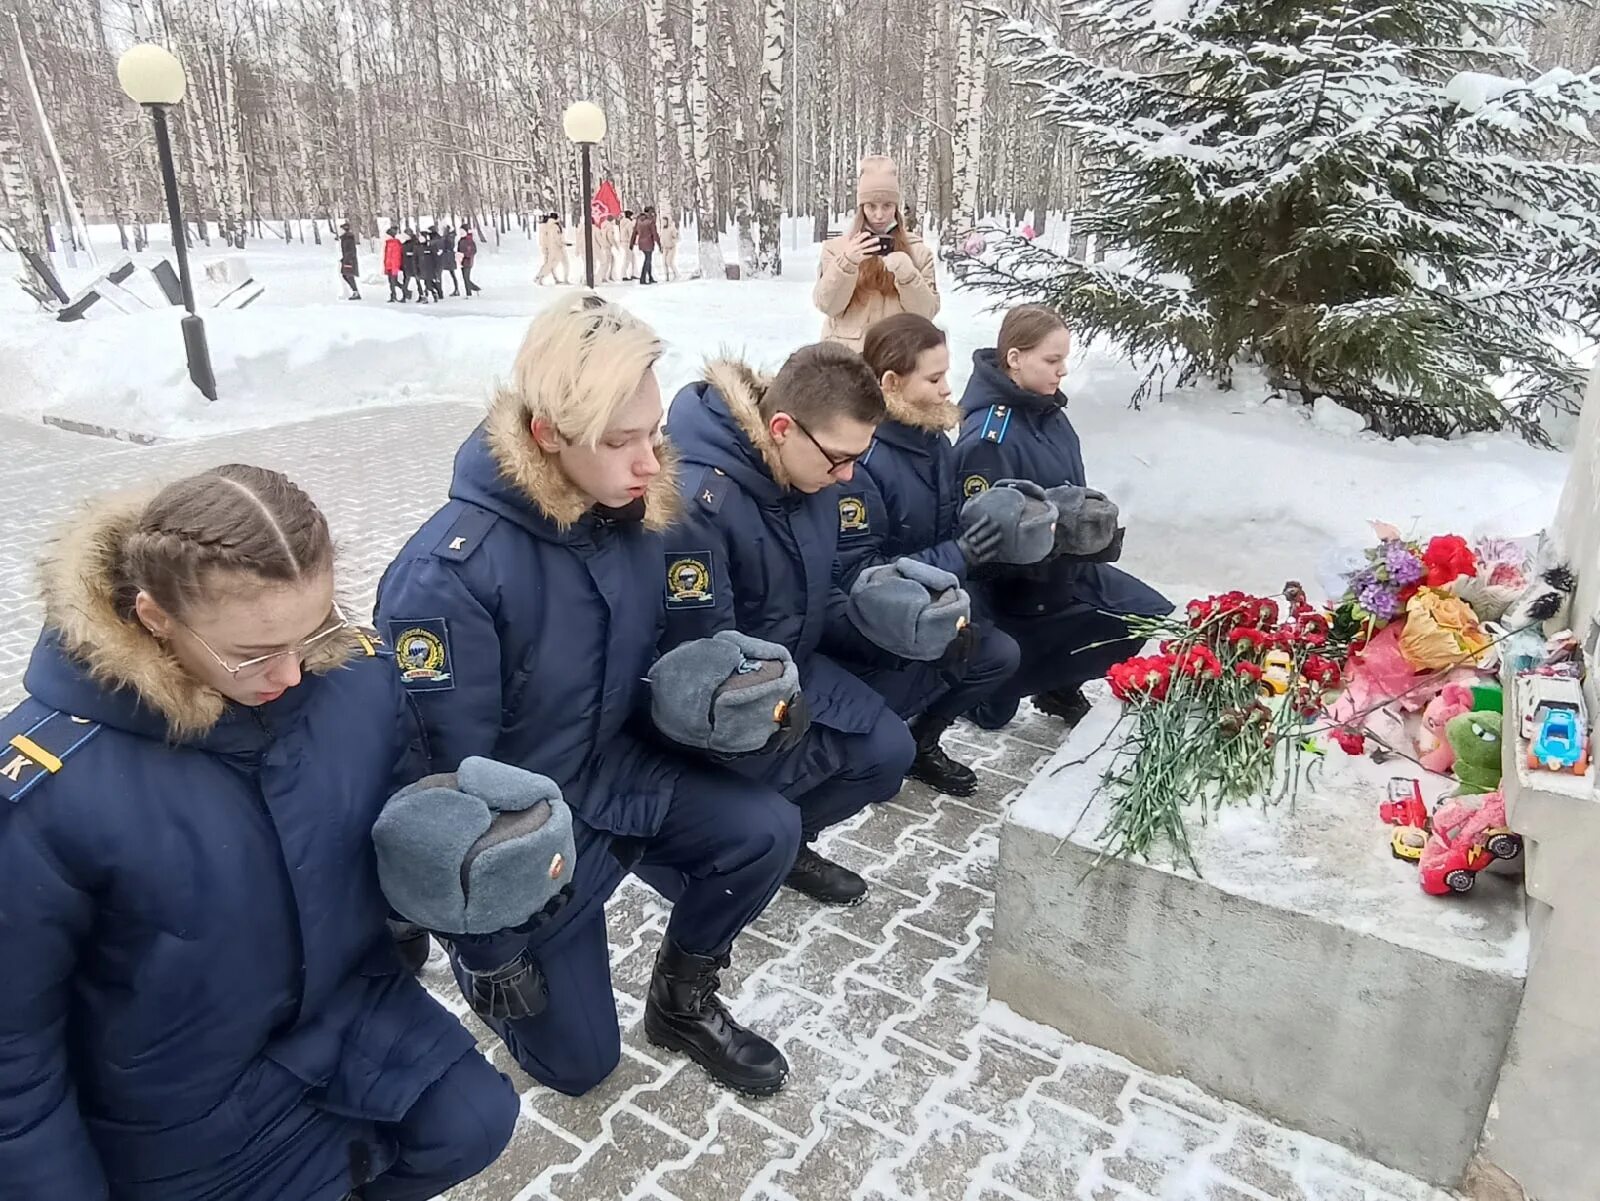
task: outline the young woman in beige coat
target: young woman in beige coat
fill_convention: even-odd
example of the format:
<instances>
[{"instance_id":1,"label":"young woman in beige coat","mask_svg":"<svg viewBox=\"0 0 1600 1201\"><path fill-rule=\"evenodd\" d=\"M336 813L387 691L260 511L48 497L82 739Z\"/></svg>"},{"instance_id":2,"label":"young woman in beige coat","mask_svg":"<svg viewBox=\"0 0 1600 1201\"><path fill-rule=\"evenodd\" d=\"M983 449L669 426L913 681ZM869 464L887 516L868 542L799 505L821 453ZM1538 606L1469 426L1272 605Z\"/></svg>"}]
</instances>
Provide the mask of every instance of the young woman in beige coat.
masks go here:
<instances>
[{"instance_id":1,"label":"young woman in beige coat","mask_svg":"<svg viewBox=\"0 0 1600 1201\"><path fill-rule=\"evenodd\" d=\"M933 250L904 227L897 167L886 156L868 156L861 161L858 180L858 210L849 232L823 244L813 302L824 316L822 339L837 341L859 352L867 329L884 318L908 312L932 319L940 309ZM891 239L889 253L879 253L885 236Z\"/></svg>"}]
</instances>

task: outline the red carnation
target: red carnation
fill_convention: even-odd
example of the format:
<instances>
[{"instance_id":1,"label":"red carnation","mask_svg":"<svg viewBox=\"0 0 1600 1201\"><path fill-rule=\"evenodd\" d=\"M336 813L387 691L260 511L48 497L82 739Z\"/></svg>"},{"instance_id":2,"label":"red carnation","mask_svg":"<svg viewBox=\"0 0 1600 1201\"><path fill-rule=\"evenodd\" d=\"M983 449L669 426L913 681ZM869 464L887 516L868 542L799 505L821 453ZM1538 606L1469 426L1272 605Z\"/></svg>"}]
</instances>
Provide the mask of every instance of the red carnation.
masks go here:
<instances>
[{"instance_id":1,"label":"red carnation","mask_svg":"<svg viewBox=\"0 0 1600 1201\"><path fill-rule=\"evenodd\" d=\"M1301 667L1301 673L1307 679L1325 688L1338 687L1341 675L1339 665L1331 659L1320 655L1311 655L1306 657Z\"/></svg>"},{"instance_id":2,"label":"red carnation","mask_svg":"<svg viewBox=\"0 0 1600 1201\"><path fill-rule=\"evenodd\" d=\"M1426 570L1425 584L1434 588L1444 587L1462 575L1473 576L1477 574L1477 560L1464 538L1454 535L1432 537L1423 555L1423 563Z\"/></svg>"},{"instance_id":3,"label":"red carnation","mask_svg":"<svg viewBox=\"0 0 1600 1201\"><path fill-rule=\"evenodd\" d=\"M1358 756L1364 753L1365 747L1365 739L1362 733L1349 727L1340 727L1331 732L1334 740L1347 755Z\"/></svg>"},{"instance_id":4,"label":"red carnation","mask_svg":"<svg viewBox=\"0 0 1600 1201\"><path fill-rule=\"evenodd\" d=\"M1247 661L1236 664L1234 668L1236 674L1259 683L1263 677L1263 667Z\"/></svg>"}]
</instances>

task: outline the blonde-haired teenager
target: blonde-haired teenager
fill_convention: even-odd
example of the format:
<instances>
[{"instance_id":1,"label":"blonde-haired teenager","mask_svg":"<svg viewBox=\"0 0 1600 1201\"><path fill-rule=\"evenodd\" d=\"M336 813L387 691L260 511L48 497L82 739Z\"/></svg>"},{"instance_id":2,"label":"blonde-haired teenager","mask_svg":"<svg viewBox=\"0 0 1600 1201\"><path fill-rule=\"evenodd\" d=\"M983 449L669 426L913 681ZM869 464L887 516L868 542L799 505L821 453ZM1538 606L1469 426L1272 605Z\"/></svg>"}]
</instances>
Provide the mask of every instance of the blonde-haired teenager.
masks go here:
<instances>
[{"instance_id":1,"label":"blonde-haired teenager","mask_svg":"<svg viewBox=\"0 0 1600 1201\"><path fill-rule=\"evenodd\" d=\"M650 733L646 684L665 617L661 531L677 513L675 474L660 432L664 407L653 367L663 348L649 327L619 307L589 295L558 304L533 322L506 386L457 455L449 502L414 535L379 584L379 626L394 638L403 677L423 716L434 771L451 772L466 755L490 756L554 778L573 812L578 861L570 903L532 928L451 946L452 962L469 998L495 994L502 1003L478 1010L529 1074L558 1091L580 1095L604 1079L618 1062L620 1042L611 987L604 904L628 870L656 872L683 882L656 963L643 1019L647 1038L689 1057L730 1088L753 1094L775 1093L787 1079L787 1064L773 1044L734 1021L716 994L735 936L766 907L793 863L799 843L799 814L777 793L665 749Z\"/></svg>"}]
</instances>

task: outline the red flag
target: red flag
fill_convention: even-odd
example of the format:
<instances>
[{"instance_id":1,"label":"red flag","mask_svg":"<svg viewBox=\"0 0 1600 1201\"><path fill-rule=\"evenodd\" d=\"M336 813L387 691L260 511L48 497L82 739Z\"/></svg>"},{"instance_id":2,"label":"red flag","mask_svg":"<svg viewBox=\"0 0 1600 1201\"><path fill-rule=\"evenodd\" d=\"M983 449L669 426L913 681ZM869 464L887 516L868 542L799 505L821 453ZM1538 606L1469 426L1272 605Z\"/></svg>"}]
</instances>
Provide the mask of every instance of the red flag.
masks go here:
<instances>
[{"instance_id":1,"label":"red flag","mask_svg":"<svg viewBox=\"0 0 1600 1201\"><path fill-rule=\"evenodd\" d=\"M618 195L612 183L608 179L600 185L592 202L592 212L595 222L621 217L622 207Z\"/></svg>"}]
</instances>

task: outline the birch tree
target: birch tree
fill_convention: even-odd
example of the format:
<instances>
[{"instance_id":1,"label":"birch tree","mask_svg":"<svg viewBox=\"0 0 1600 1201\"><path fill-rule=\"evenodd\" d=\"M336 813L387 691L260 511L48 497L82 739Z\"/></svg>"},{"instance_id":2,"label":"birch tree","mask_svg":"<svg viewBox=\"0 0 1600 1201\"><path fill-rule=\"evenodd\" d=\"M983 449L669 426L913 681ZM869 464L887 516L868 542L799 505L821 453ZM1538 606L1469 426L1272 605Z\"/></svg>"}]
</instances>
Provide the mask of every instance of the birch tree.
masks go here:
<instances>
[{"instance_id":1,"label":"birch tree","mask_svg":"<svg viewBox=\"0 0 1600 1201\"><path fill-rule=\"evenodd\" d=\"M715 209L715 183L711 155L710 115L708 106L710 59L708 44L709 28L709 0L690 0L691 54L689 85L692 126L692 157L700 275L704 279L723 278L724 262L718 238L719 229Z\"/></svg>"},{"instance_id":2,"label":"birch tree","mask_svg":"<svg viewBox=\"0 0 1600 1201\"><path fill-rule=\"evenodd\" d=\"M762 121L757 179L757 217L760 240L755 273L759 276L772 277L782 274L781 226L784 179L782 148L784 129L783 91L787 14L785 0L765 0L762 64L759 89Z\"/></svg>"}]
</instances>

